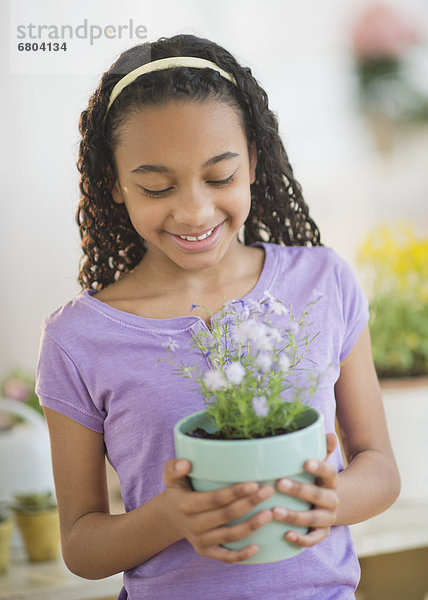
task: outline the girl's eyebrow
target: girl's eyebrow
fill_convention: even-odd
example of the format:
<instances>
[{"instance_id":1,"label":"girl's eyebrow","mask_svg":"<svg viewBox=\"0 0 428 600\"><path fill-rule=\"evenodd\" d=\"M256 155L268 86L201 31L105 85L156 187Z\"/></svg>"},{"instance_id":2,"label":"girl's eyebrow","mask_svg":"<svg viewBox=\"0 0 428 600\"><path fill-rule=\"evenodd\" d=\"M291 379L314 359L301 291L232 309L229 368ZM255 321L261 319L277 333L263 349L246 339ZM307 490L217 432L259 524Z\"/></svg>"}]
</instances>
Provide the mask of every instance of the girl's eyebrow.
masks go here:
<instances>
[{"instance_id":1,"label":"girl's eyebrow","mask_svg":"<svg viewBox=\"0 0 428 600\"><path fill-rule=\"evenodd\" d=\"M173 171L166 166L160 165L153 165L147 164L141 165L130 172L132 173L170 173ZM239 156L239 154L227 151L223 153L218 155L211 158L202 165L203 168L208 168L206 167L212 166L224 160L228 160Z\"/></svg>"}]
</instances>

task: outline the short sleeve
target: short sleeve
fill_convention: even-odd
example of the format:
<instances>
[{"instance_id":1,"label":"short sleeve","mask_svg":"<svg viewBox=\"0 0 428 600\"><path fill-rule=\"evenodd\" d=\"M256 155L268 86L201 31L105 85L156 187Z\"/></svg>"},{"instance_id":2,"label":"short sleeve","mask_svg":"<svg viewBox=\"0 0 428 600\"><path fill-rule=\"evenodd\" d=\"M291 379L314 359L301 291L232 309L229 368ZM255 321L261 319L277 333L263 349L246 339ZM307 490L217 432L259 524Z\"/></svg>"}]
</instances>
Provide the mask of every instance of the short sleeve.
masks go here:
<instances>
[{"instance_id":1,"label":"short sleeve","mask_svg":"<svg viewBox=\"0 0 428 600\"><path fill-rule=\"evenodd\" d=\"M340 352L340 362L342 362L349 354L368 322L369 316L369 303L358 280L355 272L349 264L342 258L340 258L338 268L338 281L342 302L342 313L344 326L344 330L342 344Z\"/></svg>"},{"instance_id":2,"label":"short sleeve","mask_svg":"<svg viewBox=\"0 0 428 600\"><path fill-rule=\"evenodd\" d=\"M97 432L102 433L104 429L103 424L104 417L101 411L97 408L92 400L78 369L68 354L46 331L42 329L38 361L36 369L36 385L35 390L41 405L61 413Z\"/></svg>"}]
</instances>

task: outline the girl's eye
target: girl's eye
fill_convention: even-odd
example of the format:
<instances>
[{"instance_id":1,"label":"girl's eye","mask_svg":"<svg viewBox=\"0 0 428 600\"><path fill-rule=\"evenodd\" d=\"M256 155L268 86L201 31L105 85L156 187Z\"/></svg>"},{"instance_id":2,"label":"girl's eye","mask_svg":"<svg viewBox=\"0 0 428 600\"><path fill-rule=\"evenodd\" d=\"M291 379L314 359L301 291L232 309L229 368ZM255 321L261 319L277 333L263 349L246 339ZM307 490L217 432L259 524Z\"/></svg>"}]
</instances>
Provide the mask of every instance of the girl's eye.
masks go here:
<instances>
[{"instance_id":1,"label":"girl's eye","mask_svg":"<svg viewBox=\"0 0 428 600\"><path fill-rule=\"evenodd\" d=\"M153 190L149 190L141 186L140 186L146 195L153 197L159 197L165 194L170 188L168 188L164 190L155 191Z\"/></svg>"},{"instance_id":2,"label":"girl's eye","mask_svg":"<svg viewBox=\"0 0 428 600\"><path fill-rule=\"evenodd\" d=\"M234 180L235 174L234 172L233 174L226 179L225 180L217 181L211 181L207 182L210 183L214 185L220 185L218 186L225 185L226 185Z\"/></svg>"},{"instance_id":3,"label":"girl's eye","mask_svg":"<svg viewBox=\"0 0 428 600\"><path fill-rule=\"evenodd\" d=\"M170 188L169 188L162 190L154 191L156 190L150 190L140 186L142 190L143 190L145 194L151 197L158 197L162 196L167 193ZM235 174L234 172L231 176L224 180L216 181L208 181L208 184L209 183L216 186L222 186L226 185L230 183L234 180Z\"/></svg>"}]
</instances>

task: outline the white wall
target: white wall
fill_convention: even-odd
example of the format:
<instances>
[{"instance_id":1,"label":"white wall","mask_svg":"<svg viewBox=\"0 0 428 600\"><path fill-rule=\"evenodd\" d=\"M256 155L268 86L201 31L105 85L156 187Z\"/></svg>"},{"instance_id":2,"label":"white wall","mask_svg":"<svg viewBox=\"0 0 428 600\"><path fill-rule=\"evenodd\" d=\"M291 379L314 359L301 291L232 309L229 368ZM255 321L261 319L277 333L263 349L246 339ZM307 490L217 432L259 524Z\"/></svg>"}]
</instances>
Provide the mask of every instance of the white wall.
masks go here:
<instances>
[{"instance_id":1,"label":"white wall","mask_svg":"<svg viewBox=\"0 0 428 600\"><path fill-rule=\"evenodd\" d=\"M428 224L428 180L426 173L428 154L428 133L422 130L397 147L388 158L379 156L364 122L355 109L354 84L348 49L350 24L355 13L365 4L365 0L266 0L262 2L251 0L155 0L150 5L149 40L182 32L210 38L229 49L243 63L249 66L270 97L270 106L279 116L281 133L291 161L313 215L321 229L323 242L332 246L351 262L363 233L381 218L410 216L423 226ZM74 214L79 200L76 162L79 138L78 119L101 75L124 49L135 44L139 40L99 40L90 47L80 40L81 48L88 54L75 64L51 74L12 72L8 46L10 8L27 0L0 4L1 116L0 176L2 213L0 235L2 254L0 377L16 364L35 369L42 318L80 292L77 279L80 240ZM40 22L47 22L46 10L52 24L70 17L70 11L80 20L89 15L105 25L110 14L123 23L132 18L138 21L148 0L110 0L55 2L56 12L48 12L50 0L38 0L30 4L40 7ZM415 10L427 23L428 6L425 0L389 0L395 4ZM96 55L97 68L88 72L90 58Z\"/></svg>"}]
</instances>

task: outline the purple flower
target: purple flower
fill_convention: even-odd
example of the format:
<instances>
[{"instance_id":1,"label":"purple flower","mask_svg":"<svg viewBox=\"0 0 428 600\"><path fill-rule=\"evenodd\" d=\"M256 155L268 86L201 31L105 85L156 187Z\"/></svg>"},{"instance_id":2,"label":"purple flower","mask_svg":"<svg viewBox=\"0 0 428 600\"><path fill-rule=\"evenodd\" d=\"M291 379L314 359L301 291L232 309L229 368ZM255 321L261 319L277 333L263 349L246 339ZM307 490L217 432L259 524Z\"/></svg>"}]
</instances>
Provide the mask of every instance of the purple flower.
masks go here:
<instances>
[{"instance_id":1,"label":"purple flower","mask_svg":"<svg viewBox=\"0 0 428 600\"><path fill-rule=\"evenodd\" d=\"M3 393L7 399L8 398L19 401L24 402L28 400L30 392L28 385L18 379L10 379L3 385Z\"/></svg>"},{"instance_id":2,"label":"purple flower","mask_svg":"<svg viewBox=\"0 0 428 600\"><path fill-rule=\"evenodd\" d=\"M179 349L179 345L173 338L169 337L167 341L162 344L162 346L167 348L168 350L174 352L178 347Z\"/></svg>"}]
</instances>

